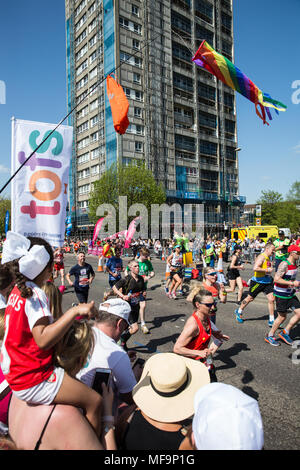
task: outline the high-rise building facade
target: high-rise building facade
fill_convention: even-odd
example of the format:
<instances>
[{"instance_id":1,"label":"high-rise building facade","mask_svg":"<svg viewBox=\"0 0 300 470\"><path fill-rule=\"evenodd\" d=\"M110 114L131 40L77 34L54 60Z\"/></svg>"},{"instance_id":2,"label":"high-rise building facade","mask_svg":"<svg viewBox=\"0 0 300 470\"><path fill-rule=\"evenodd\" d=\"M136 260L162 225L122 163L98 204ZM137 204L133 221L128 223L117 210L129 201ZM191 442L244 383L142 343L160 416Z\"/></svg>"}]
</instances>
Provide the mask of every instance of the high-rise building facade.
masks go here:
<instances>
[{"instance_id":1,"label":"high-rise building facade","mask_svg":"<svg viewBox=\"0 0 300 470\"><path fill-rule=\"evenodd\" d=\"M236 108L234 91L194 64L191 59L204 39L218 51L233 61L233 21L232 0L65 0L66 11L68 109L76 108L69 121L74 127L75 138L70 176L70 206L77 226L88 227L88 201L92 185L111 164L118 162L126 165L138 160L143 160L152 172L156 180L164 185L169 203L205 203L205 224L215 228L238 224L241 206L245 203L245 198L239 195L237 134L236 127ZM104 78L114 71L129 100L129 127L124 135L118 135L114 129Z\"/></svg>"}]
</instances>

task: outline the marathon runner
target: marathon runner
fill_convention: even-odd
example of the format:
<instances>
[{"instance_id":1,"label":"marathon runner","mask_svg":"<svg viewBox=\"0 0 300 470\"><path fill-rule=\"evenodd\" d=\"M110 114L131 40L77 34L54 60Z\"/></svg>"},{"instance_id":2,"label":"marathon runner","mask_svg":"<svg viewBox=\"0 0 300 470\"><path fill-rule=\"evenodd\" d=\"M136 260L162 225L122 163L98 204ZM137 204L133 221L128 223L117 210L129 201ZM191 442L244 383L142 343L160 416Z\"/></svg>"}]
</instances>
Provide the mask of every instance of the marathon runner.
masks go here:
<instances>
[{"instance_id":1,"label":"marathon runner","mask_svg":"<svg viewBox=\"0 0 300 470\"><path fill-rule=\"evenodd\" d=\"M297 271L297 262L300 256L300 247L296 245L290 245L288 248L288 256L287 260L281 262L275 275L274 280L274 294L276 301L277 317L267 336L265 337L265 341L274 346L279 346L280 344L275 337L275 333L279 327L286 319L288 310L293 307L294 311L294 314L285 328L278 335L279 338L289 345L293 345L293 341L290 337L290 331L300 320L300 303L298 298L295 294L296 290L294 289L300 287L300 281L296 281Z\"/></svg>"},{"instance_id":2,"label":"marathon runner","mask_svg":"<svg viewBox=\"0 0 300 470\"><path fill-rule=\"evenodd\" d=\"M178 338L174 346L173 352L184 356L199 360L208 366L212 381L216 381L214 370L210 368L209 356L213 354L223 342L229 340L229 336L222 334L210 319L211 312L215 305L213 297L211 293L203 288L196 291L194 296L191 300L195 309L193 313L186 322L182 332ZM216 341L217 339L217 344L213 343L209 345L212 335Z\"/></svg>"},{"instance_id":3,"label":"marathon runner","mask_svg":"<svg viewBox=\"0 0 300 470\"><path fill-rule=\"evenodd\" d=\"M275 248L273 243L267 243L265 246L264 252L258 255L254 264L254 275L251 279L250 283L249 292L246 298L241 303L240 307L234 311L238 323L242 323L245 321L242 317L244 310L249 303L253 301L260 292L264 292L268 299L269 321L270 328L274 322L274 305L275 299L273 293L273 279L270 274L271 274L273 269L271 263L270 258L274 252Z\"/></svg>"},{"instance_id":4,"label":"marathon runner","mask_svg":"<svg viewBox=\"0 0 300 470\"><path fill-rule=\"evenodd\" d=\"M230 287L226 288L226 292L234 292L237 284L238 288L237 303L239 306L241 303L243 292L243 284L240 272L240 270L245 270L241 260L242 247L238 245L234 246L234 250L230 264L227 271L227 275Z\"/></svg>"},{"instance_id":5,"label":"marathon runner","mask_svg":"<svg viewBox=\"0 0 300 470\"><path fill-rule=\"evenodd\" d=\"M146 292L148 281L155 275L153 266L149 258L150 257L150 253L148 249L144 247L140 248L140 255L138 259L139 265L139 273L143 278L145 282L145 290ZM145 318L146 300L142 300L140 303L140 307L139 311L141 323L141 329L144 334L148 334L150 332L146 326L145 322Z\"/></svg>"},{"instance_id":6,"label":"marathon runner","mask_svg":"<svg viewBox=\"0 0 300 470\"><path fill-rule=\"evenodd\" d=\"M130 327L122 334L120 342L122 347L127 350L126 344L129 338L138 331L138 322L140 306L140 302L145 300L146 290L145 282L143 277L139 275L139 265L137 260L131 260L128 265L130 270L130 274L125 278L120 280L113 286L113 290L116 295L129 303L131 307L131 312L129 317Z\"/></svg>"},{"instance_id":7,"label":"marathon runner","mask_svg":"<svg viewBox=\"0 0 300 470\"><path fill-rule=\"evenodd\" d=\"M181 251L181 245L177 244L174 249L175 250L167 259L167 263L170 267L170 276L171 282L169 290L168 297L172 299L176 299L176 291L178 287L182 284L184 273L183 257Z\"/></svg>"},{"instance_id":8,"label":"marathon runner","mask_svg":"<svg viewBox=\"0 0 300 470\"><path fill-rule=\"evenodd\" d=\"M55 249L54 254L54 270L53 279L55 280L58 276L60 273L61 281L61 285L65 287L64 272L64 255L62 247L59 247Z\"/></svg>"},{"instance_id":9,"label":"marathon runner","mask_svg":"<svg viewBox=\"0 0 300 470\"><path fill-rule=\"evenodd\" d=\"M123 262L120 256L121 254L121 250L118 246L115 249L115 255L111 256L107 261L105 269L109 274L109 279L110 291L104 293L103 300L103 302L107 300L109 296L113 295L113 291L112 289L115 284L121 279L121 274L124 270L123 266Z\"/></svg>"}]
</instances>

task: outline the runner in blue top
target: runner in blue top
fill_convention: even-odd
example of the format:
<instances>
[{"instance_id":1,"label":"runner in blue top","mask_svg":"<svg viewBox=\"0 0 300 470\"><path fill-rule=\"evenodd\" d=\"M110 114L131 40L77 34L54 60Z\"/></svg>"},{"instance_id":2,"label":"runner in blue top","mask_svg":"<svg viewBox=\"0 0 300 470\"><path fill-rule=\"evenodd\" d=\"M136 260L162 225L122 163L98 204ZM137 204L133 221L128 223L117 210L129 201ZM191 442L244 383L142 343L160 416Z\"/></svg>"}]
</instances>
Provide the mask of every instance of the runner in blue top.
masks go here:
<instances>
[{"instance_id":1,"label":"runner in blue top","mask_svg":"<svg viewBox=\"0 0 300 470\"><path fill-rule=\"evenodd\" d=\"M113 291L112 288L121 278L121 274L124 270L123 266L123 262L120 256L121 252L119 247L115 247L115 255L108 259L107 263L106 264L106 270L109 274L109 280L108 280L111 290L107 292L104 293L103 299L105 302L109 296L113 295Z\"/></svg>"}]
</instances>

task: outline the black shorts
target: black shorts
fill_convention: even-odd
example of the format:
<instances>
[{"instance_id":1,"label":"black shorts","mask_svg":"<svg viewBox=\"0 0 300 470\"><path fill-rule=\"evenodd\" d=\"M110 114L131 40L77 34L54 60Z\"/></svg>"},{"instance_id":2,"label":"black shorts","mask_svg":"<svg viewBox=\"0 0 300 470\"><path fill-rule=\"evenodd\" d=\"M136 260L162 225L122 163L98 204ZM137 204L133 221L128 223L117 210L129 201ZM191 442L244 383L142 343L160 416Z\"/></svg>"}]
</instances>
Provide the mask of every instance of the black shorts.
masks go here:
<instances>
[{"instance_id":1,"label":"black shorts","mask_svg":"<svg viewBox=\"0 0 300 470\"><path fill-rule=\"evenodd\" d=\"M240 278L240 275L239 270L235 269L229 269L227 272L228 281L229 280L236 280L239 276Z\"/></svg>"},{"instance_id":2,"label":"black shorts","mask_svg":"<svg viewBox=\"0 0 300 470\"><path fill-rule=\"evenodd\" d=\"M299 299L295 296L292 297L287 299L278 297L275 296L276 302L276 308L277 312L284 313L285 313L291 308L300 309L300 303Z\"/></svg>"},{"instance_id":3,"label":"black shorts","mask_svg":"<svg viewBox=\"0 0 300 470\"><path fill-rule=\"evenodd\" d=\"M273 282L267 284L261 283L251 280L248 294L249 295L254 299L259 293L264 292L265 295L267 295L271 293L273 293Z\"/></svg>"},{"instance_id":4,"label":"black shorts","mask_svg":"<svg viewBox=\"0 0 300 470\"><path fill-rule=\"evenodd\" d=\"M140 307L138 302L137 304L133 305L131 305L131 311L129 315L129 323L131 324L136 323L138 322L139 314L139 309Z\"/></svg>"},{"instance_id":5,"label":"black shorts","mask_svg":"<svg viewBox=\"0 0 300 470\"><path fill-rule=\"evenodd\" d=\"M170 279L173 279L174 275L178 274L177 275L182 279L184 278L184 272L185 268L180 268L176 271L170 271Z\"/></svg>"}]
</instances>

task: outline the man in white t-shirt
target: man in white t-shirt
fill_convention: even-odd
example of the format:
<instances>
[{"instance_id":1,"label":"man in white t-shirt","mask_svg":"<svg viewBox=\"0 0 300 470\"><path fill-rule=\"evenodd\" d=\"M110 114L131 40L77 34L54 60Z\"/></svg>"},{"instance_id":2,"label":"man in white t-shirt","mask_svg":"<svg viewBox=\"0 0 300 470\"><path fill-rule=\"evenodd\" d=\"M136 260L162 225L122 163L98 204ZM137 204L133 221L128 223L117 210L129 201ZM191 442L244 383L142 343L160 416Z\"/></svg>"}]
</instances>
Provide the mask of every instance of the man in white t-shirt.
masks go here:
<instances>
[{"instance_id":1,"label":"man in white t-shirt","mask_svg":"<svg viewBox=\"0 0 300 470\"><path fill-rule=\"evenodd\" d=\"M89 386L92 386L97 368L108 368L112 370L113 386L114 392L119 395L120 399L129 404L133 404L132 395L132 390L137 382L133 372L129 356L117 343L122 333L128 328L129 322L128 320L131 309L129 303L119 298L113 298L101 303L99 309L99 314L94 324L93 329L95 340L95 346L85 365L77 375L77 378Z\"/></svg>"}]
</instances>

